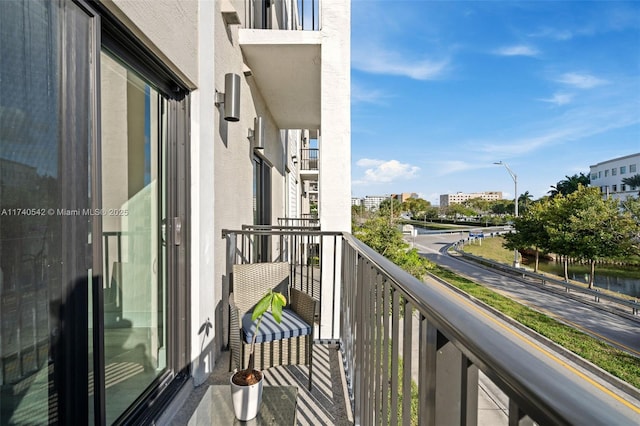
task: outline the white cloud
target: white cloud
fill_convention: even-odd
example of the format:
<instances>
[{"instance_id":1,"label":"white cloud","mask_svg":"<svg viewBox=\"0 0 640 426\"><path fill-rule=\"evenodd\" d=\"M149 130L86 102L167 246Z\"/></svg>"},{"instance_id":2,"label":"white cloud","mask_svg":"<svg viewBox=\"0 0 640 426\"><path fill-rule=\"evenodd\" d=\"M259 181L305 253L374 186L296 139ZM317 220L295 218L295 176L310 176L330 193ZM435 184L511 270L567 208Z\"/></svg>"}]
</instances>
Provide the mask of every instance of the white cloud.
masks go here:
<instances>
[{"instance_id":1,"label":"white cloud","mask_svg":"<svg viewBox=\"0 0 640 426\"><path fill-rule=\"evenodd\" d=\"M565 93L560 92L556 93L550 98L543 99L539 99L540 101L554 104L558 106L560 106L568 104L573 100L574 95L569 93Z\"/></svg>"},{"instance_id":2,"label":"white cloud","mask_svg":"<svg viewBox=\"0 0 640 426\"><path fill-rule=\"evenodd\" d=\"M378 183L386 183L398 180L415 179L420 168L406 163L402 163L396 160L386 160L366 159L361 159L356 162L356 166L367 168L362 179L355 180L353 184Z\"/></svg>"},{"instance_id":3,"label":"white cloud","mask_svg":"<svg viewBox=\"0 0 640 426\"><path fill-rule=\"evenodd\" d=\"M563 74L557 81L564 84L578 88L583 89L588 89L603 85L608 84L608 81L601 79L589 74L584 74L572 72Z\"/></svg>"},{"instance_id":4,"label":"white cloud","mask_svg":"<svg viewBox=\"0 0 640 426\"><path fill-rule=\"evenodd\" d=\"M540 53L538 50L532 47L524 45L518 45L514 46L510 46L501 48L494 51L493 53L497 55L504 56L536 56Z\"/></svg>"},{"instance_id":5,"label":"white cloud","mask_svg":"<svg viewBox=\"0 0 640 426\"><path fill-rule=\"evenodd\" d=\"M394 51L388 51L376 46L363 46L356 50L352 50L352 67L361 71L377 74L397 75L407 77L418 80L431 80L439 78L444 74L448 66L448 60L443 60L437 61L425 59L414 59L408 55L404 56Z\"/></svg>"},{"instance_id":6,"label":"white cloud","mask_svg":"<svg viewBox=\"0 0 640 426\"><path fill-rule=\"evenodd\" d=\"M548 38L560 41L564 41L572 39L574 36L573 32L567 29L557 29L546 27L535 33L529 35L532 37L537 37Z\"/></svg>"},{"instance_id":7,"label":"white cloud","mask_svg":"<svg viewBox=\"0 0 640 426\"><path fill-rule=\"evenodd\" d=\"M386 93L380 90L374 89L370 89L366 88L359 84L352 82L351 89L351 100L353 104L360 103L364 103L381 104L383 100L389 97Z\"/></svg>"}]
</instances>

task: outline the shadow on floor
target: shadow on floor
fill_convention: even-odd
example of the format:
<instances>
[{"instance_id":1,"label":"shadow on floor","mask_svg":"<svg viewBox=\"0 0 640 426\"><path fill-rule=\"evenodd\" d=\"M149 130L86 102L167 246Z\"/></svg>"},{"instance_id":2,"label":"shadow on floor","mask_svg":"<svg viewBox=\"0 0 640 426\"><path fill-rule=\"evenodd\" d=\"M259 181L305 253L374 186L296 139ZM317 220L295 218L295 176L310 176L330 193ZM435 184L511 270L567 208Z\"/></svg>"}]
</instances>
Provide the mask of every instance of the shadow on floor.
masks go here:
<instances>
[{"instance_id":1,"label":"shadow on floor","mask_svg":"<svg viewBox=\"0 0 640 426\"><path fill-rule=\"evenodd\" d=\"M350 410L347 406L348 402L341 372L341 358L339 350L334 346L315 344L314 349L314 366L313 387L310 393L307 388L308 380L308 368L304 366L289 366L275 367L265 370L265 386L294 386L298 388L297 425L352 425ZM204 426L217 425L215 413L211 412L211 392L207 392L210 386L217 385L228 385L231 374L228 370L229 360L229 352L223 352L217 362L213 372L204 384L194 389L185 403L171 421L172 425Z\"/></svg>"}]
</instances>

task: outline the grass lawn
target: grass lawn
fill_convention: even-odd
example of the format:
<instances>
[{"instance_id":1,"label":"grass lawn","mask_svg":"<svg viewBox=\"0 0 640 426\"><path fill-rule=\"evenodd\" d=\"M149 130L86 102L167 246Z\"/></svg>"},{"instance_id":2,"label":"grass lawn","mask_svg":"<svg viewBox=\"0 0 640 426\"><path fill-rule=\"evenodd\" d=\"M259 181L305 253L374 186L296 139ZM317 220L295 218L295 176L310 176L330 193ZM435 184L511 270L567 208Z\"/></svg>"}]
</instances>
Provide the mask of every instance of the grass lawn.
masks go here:
<instances>
[{"instance_id":1,"label":"grass lawn","mask_svg":"<svg viewBox=\"0 0 640 426\"><path fill-rule=\"evenodd\" d=\"M491 237L489 238L483 238L481 243L477 242L465 244L464 251L473 255L483 257L494 261L511 265L513 264L514 256L514 251L506 249L502 246L504 239L501 237ZM518 260L522 260L520 255Z\"/></svg>"}]
</instances>

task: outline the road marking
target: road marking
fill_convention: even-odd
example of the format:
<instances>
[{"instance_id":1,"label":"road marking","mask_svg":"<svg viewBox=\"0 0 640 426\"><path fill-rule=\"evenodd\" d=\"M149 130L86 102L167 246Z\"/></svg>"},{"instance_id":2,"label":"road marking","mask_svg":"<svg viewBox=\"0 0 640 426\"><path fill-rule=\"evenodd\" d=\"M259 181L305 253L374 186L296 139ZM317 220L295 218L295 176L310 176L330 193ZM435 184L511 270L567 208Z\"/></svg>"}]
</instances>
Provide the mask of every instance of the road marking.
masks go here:
<instances>
[{"instance_id":1,"label":"road marking","mask_svg":"<svg viewBox=\"0 0 640 426\"><path fill-rule=\"evenodd\" d=\"M438 287L445 289L467 306L471 308L517 338L543 354L560 365L614 399L636 412L640 414L640 407L637 406L622 398L608 389L579 371L574 367L565 362L552 353L539 346L532 341L517 333L513 329L474 304L470 301L454 291L442 286Z\"/></svg>"},{"instance_id":2,"label":"road marking","mask_svg":"<svg viewBox=\"0 0 640 426\"><path fill-rule=\"evenodd\" d=\"M550 311L539 307L535 307L535 309L553 318L555 318L562 322L566 323L579 330L587 334L596 336L601 339L607 342L613 346L617 346L623 348L628 351L635 355L640 356L640 352L639 352L632 348L627 346L624 344L611 339L592 330L586 328L567 319L563 317L560 317Z\"/></svg>"}]
</instances>

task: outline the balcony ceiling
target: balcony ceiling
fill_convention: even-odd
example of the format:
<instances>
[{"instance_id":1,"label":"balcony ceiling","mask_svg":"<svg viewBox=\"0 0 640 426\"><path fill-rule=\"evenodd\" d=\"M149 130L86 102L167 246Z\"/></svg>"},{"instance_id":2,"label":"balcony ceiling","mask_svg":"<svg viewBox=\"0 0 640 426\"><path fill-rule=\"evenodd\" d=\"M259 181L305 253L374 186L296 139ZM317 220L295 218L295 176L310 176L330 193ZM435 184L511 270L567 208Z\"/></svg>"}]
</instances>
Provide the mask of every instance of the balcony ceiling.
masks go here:
<instances>
[{"instance_id":1,"label":"balcony ceiling","mask_svg":"<svg viewBox=\"0 0 640 426\"><path fill-rule=\"evenodd\" d=\"M316 129L320 127L321 63L321 50L320 33L312 31L293 31L240 29L239 34L239 41L244 57L245 62L251 70L254 79L259 90L278 126L283 129Z\"/></svg>"}]
</instances>

